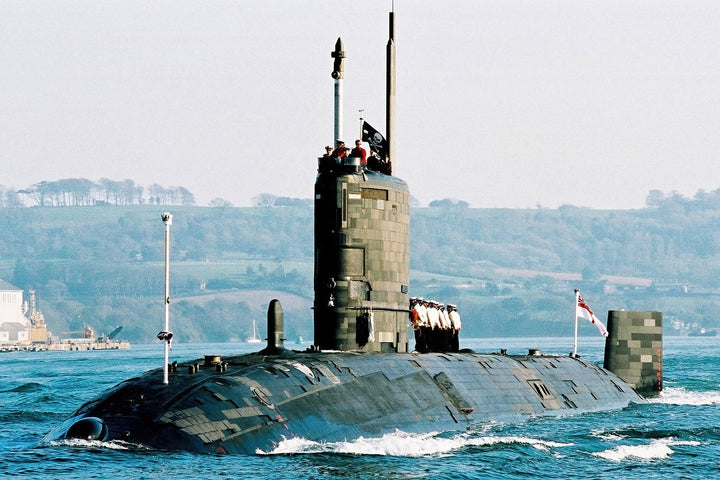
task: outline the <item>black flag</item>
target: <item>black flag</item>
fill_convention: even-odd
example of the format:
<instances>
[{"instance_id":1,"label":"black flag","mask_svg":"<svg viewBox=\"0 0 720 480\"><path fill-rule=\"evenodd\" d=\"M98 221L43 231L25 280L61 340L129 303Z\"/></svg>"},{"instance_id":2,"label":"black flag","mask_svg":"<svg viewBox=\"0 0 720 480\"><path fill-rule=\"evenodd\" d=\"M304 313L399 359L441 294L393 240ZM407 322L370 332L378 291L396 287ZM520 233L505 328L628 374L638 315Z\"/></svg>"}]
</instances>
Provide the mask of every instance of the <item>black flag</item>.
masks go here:
<instances>
[{"instance_id":1,"label":"black flag","mask_svg":"<svg viewBox=\"0 0 720 480\"><path fill-rule=\"evenodd\" d=\"M380 133L368 123L364 121L362 129L362 140L368 143L372 151L376 152L381 159L385 160L387 156L387 142L381 133Z\"/></svg>"}]
</instances>

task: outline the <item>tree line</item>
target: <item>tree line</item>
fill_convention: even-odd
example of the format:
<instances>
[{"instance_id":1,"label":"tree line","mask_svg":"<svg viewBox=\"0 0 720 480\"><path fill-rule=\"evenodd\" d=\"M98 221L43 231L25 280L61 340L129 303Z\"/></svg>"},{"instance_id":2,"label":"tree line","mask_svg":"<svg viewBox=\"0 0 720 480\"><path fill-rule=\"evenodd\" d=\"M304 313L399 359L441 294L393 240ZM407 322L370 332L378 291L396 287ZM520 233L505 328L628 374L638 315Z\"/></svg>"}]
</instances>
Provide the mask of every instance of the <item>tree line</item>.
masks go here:
<instances>
[{"instance_id":1,"label":"tree line","mask_svg":"<svg viewBox=\"0 0 720 480\"><path fill-rule=\"evenodd\" d=\"M133 180L127 179L119 181L103 178L97 181L93 181L83 178L70 178L53 181L42 181L23 189L17 190L0 185L0 208L8 208L34 206L52 207L112 205L172 205L191 206L196 204L194 196L187 188L180 186L165 187L158 184L153 184L148 187L136 184Z\"/></svg>"},{"instance_id":2,"label":"tree line","mask_svg":"<svg viewBox=\"0 0 720 480\"><path fill-rule=\"evenodd\" d=\"M0 208L12 208L38 206L45 207L65 207L110 205L119 206L144 205L193 206L196 204L194 194L184 187L180 186L165 187L158 184L153 184L146 188L130 179L119 181L103 178L97 181L93 181L83 178L70 178L54 181L41 181L27 188L18 190L0 185ZM268 193L261 193L252 199L252 207L272 207L313 206L313 200L278 196ZM233 207L232 203L222 198L214 198L209 202L208 206L226 208Z\"/></svg>"},{"instance_id":3,"label":"tree line","mask_svg":"<svg viewBox=\"0 0 720 480\"><path fill-rule=\"evenodd\" d=\"M192 206L196 205L194 194L184 187L180 186L165 187L155 183L147 187L137 184L131 179L117 181L106 178L94 181L83 178L69 178L55 181L42 181L20 190L0 185L0 208L43 206L151 205ZM701 189L691 199L676 192L665 193L659 190L651 190L646 197L646 207L651 210L680 211L693 211L720 208L720 189L709 192ZM308 207L313 205L313 200L279 196L269 193L261 193L252 198L252 207ZM461 200L446 198L431 201L428 206L432 208L450 209L461 209L470 207L469 203ZM215 198L207 204L212 207L233 207L232 203L222 198ZM563 205L560 209L575 208L571 205ZM418 206L417 201L411 197L413 206Z\"/></svg>"}]
</instances>

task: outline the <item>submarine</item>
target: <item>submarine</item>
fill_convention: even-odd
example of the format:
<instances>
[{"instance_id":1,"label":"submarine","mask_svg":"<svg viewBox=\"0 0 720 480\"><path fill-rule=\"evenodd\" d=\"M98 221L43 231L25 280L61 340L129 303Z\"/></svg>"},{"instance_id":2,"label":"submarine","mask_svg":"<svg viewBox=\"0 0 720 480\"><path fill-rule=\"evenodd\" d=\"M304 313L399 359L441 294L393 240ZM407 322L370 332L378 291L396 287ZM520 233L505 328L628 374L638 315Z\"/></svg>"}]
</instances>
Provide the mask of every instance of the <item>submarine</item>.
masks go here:
<instances>
[{"instance_id":1,"label":"submarine","mask_svg":"<svg viewBox=\"0 0 720 480\"><path fill-rule=\"evenodd\" d=\"M365 168L360 158L326 156L318 159L314 206L314 343L303 352L285 348L283 311L279 301L270 300L267 315L267 343L261 351L223 358L215 354L183 364L165 362L165 366L121 382L80 407L44 437L42 443L72 438L108 442L119 441L159 450L248 455L270 453L285 439L302 438L320 443L379 436L399 430L408 433L455 432L491 422L519 422L534 416L563 416L624 408L642 402L662 389L662 312L610 310L603 367L575 355L553 355L531 350L525 355L474 352L470 350L421 352L409 350L409 319L410 195L407 183L392 174L395 82L394 12L390 12L386 88L386 137L382 147L386 165L381 171ZM334 49L335 115L335 141L340 138L344 49L339 38ZM172 334L165 330L158 335L169 344Z\"/></svg>"}]
</instances>

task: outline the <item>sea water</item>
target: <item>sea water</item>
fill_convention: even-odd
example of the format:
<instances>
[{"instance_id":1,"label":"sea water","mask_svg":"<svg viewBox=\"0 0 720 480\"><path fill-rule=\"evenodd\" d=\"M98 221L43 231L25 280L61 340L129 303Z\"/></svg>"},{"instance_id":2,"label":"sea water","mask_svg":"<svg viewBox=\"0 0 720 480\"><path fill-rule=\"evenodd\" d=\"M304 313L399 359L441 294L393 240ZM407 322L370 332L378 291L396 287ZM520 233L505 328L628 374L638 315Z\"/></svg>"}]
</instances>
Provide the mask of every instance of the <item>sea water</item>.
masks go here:
<instances>
[{"instance_id":1,"label":"sea water","mask_svg":"<svg viewBox=\"0 0 720 480\"><path fill-rule=\"evenodd\" d=\"M420 435L399 431L376 438L362 438L344 442L320 443L301 438L288 438L270 451L251 456L200 454L154 450L124 443L71 440L42 444L42 437L84 403L118 382L164 364L163 344L133 345L130 350L59 352L13 352L0 354L0 477L60 479L301 479L387 479L402 478L423 479L536 478L705 479L720 476L720 337L667 337L664 341L664 392L649 403L612 411L555 418L531 418L519 424L481 424L461 432L438 432ZM523 339L465 339L462 346L486 353L507 349L509 353L525 353L532 347L547 353L568 354L572 348L571 338L527 338ZM228 355L257 350L257 344L178 344L171 350L171 359L180 361L196 359L208 354ZM585 359L602 364L603 337L580 338L579 352Z\"/></svg>"}]
</instances>

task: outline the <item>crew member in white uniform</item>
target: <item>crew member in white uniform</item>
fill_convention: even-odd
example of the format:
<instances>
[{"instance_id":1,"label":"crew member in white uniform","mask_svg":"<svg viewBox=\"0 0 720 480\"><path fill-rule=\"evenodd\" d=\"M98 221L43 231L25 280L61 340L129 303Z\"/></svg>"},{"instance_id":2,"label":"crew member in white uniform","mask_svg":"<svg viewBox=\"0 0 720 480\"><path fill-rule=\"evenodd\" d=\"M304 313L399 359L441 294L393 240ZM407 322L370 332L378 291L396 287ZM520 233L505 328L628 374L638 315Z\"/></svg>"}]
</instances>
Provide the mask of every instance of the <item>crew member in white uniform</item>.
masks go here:
<instances>
[{"instance_id":1,"label":"crew member in white uniform","mask_svg":"<svg viewBox=\"0 0 720 480\"><path fill-rule=\"evenodd\" d=\"M450 350L454 352L459 351L459 331L461 330L462 326L461 318L456 306L457 305L452 304L448 304L448 316L452 324L452 339L450 345Z\"/></svg>"}]
</instances>

